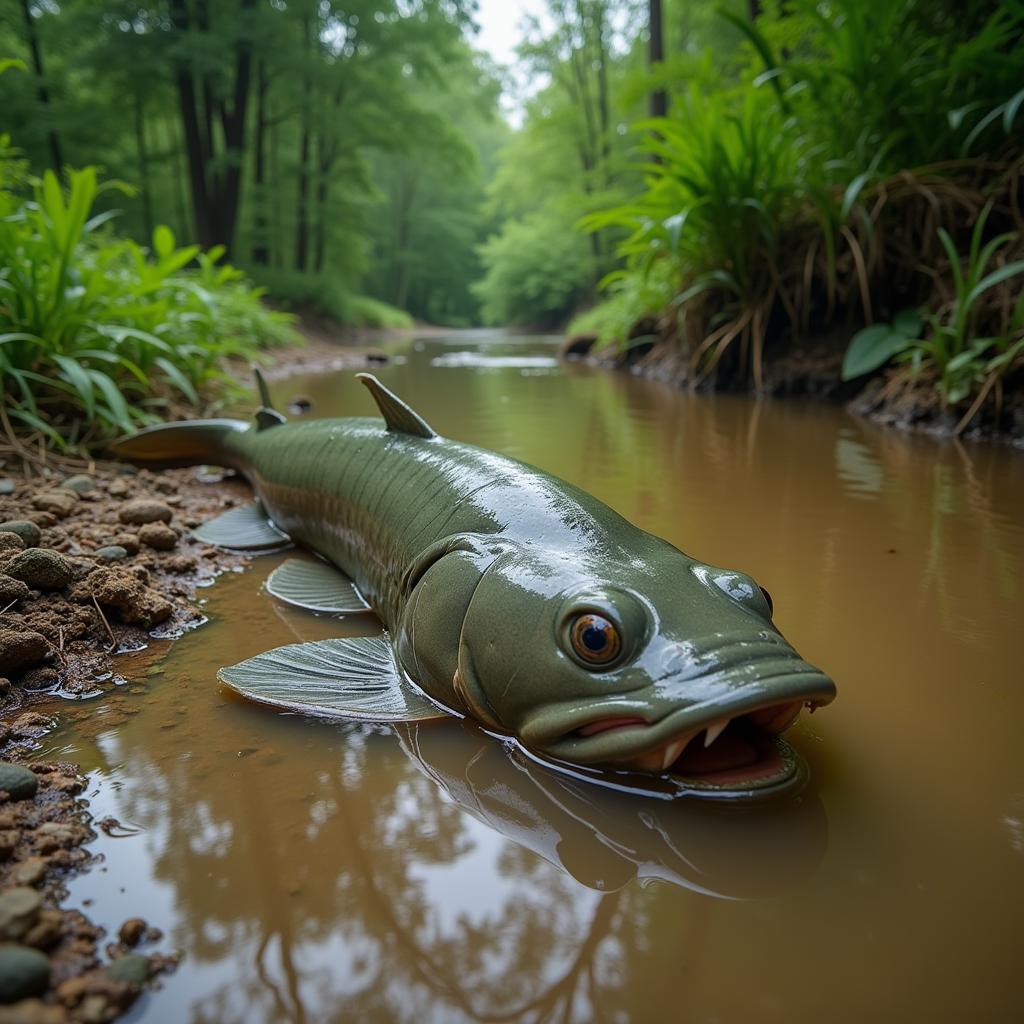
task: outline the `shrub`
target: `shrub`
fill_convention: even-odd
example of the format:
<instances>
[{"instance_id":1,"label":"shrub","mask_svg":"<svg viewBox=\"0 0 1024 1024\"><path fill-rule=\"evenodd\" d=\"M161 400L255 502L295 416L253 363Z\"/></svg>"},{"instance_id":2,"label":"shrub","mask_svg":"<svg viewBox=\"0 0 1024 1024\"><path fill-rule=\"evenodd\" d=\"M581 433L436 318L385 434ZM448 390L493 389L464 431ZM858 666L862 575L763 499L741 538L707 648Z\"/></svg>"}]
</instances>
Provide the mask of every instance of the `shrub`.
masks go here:
<instances>
[{"instance_id":1,"label":"shrub","mask_svg":"<svg viewBox=\"0 0 1024 1024\"><path fill-rule=\"evenodd\" d=\"M220 264L221 250L203 253L195 246L178 247L169 228L157 227L150 250L113 234L108 226L113 212L90 216L99 191L126 187L117 183L98 184L95 167L69 172L66 189L52 172L32 184L32 199L22 199L17 189L20 165L6 146L0 183L0 378L9 434L14 424L44 435L59 446L90 443L157 419L173 400L204 409L229 380L222 366L226 356L249 356L262 346L284 343L293 337L287 316L269 311L238 269Z\"/></svg>"}]
</instances>

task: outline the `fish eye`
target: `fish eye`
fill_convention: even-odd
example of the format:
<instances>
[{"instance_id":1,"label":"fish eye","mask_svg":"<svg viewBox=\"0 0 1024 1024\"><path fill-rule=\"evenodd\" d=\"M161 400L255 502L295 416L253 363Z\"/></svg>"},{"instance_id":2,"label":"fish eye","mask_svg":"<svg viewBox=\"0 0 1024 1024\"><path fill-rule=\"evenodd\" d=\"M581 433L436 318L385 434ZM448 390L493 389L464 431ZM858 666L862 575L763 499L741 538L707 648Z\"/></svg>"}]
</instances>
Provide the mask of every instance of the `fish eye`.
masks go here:
<instances>
[{"instance_id":1,"label":"fish eye","mask_svg":"<svg viewBox=\"0 0 1024 1024\"><path fill-rule=\"evenodd\" d=\"M616 659L622 648L622 641L617 628L610 620L596 613L586 613L578 616L572 621L569 632L573 651L579 659L587 665L606 666Z\"/></svg>"}]
</instances>

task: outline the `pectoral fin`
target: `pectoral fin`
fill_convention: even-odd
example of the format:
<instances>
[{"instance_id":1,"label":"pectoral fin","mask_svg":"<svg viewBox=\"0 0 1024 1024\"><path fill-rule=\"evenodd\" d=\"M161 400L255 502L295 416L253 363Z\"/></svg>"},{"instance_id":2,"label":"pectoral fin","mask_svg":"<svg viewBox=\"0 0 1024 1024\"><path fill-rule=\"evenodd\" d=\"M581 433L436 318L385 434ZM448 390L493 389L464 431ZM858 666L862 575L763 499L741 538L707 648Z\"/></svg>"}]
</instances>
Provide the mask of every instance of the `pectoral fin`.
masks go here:
<instances>
[{"instance_id":1,"label":"pectoral fin","mask_svg":"<svg viewBox=\"0 0 1024 1024\"><path fill-rule=\"evenodd\" d=\"M354 583L340 570L326 562L303 559L290 559L275 570L267 579L266 588L271 595L289 604L310 610L337 613L359 613L368 611L369 607Z\"/></svg>"},{"instance_id":2,"label":"pectoral fin","mask_svg":"<svg viewBox=\"0 0 1024 1024\"><path fill-rule=\"evenodd\" d=\"M202 542L236 550L264 550L281 548L290 544L290 538L272 523L258 501L230 510L194 530L193 535Z\"/></svg>"},{"instance_id":3,"label":"pectoral fin","mask_svg":"<svg viewBox=\"0 0 1024 1024\"><path fill-rule=\"evenodd\" d=\"M406 680L396 664L391 644L385 636L334 639L283 646L219 671L218 678L241 696L256 702L326 718L356 719L381 722L405 722L445 717L445 713Z\"/></svg>"}]
</instances>

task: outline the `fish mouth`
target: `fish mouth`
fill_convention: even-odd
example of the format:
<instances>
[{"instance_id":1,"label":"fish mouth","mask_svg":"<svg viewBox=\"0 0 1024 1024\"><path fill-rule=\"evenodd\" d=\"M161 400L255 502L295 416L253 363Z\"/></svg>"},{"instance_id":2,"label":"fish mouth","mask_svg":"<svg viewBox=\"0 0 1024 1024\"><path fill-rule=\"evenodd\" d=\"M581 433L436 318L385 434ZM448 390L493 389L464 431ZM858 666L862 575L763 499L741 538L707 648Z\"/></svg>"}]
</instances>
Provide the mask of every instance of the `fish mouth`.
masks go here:
<instances>
[{"instance_id":1,"label":"fish mouth","mask_svg":"<svg viewBox=\"0 0 1024 1024\"><path fill-rule=\"evenodd\" d=\"M688 789L743 795L761 791L784 792L800 781L804 773L801 759L780 736L797 721L802 711L829 703L834 695L834 684L824 675L803 671L769 680L774 694L770 696L763 691L735 699L676 709L653 722L643 715L622 709L595 710L586 720L573 722L573 728L547 747L547 753L561 761L590 767L668 777Z\"/></svg>"}]
</instances>

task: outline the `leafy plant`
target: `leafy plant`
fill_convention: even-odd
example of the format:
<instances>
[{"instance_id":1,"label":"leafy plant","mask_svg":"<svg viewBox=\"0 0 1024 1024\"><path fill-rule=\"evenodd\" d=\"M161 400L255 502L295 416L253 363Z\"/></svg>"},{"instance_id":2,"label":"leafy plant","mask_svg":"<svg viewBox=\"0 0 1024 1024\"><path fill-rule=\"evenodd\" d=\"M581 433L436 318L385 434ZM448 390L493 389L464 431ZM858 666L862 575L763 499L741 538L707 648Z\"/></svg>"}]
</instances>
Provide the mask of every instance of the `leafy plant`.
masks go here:
<instances>
[{"instance_id":1,"label":"leafy plant","mask_svg":"<svg viewBox=\"0 0 1024 1024\"><path fill-rule=\"evenodd\" d=\"M984 230L992 208L991 203L981 212L973 229L966 258L962 260L949 233L943 227L937 231L948 258L953 288L952 298L943 308L927 316L931 337L912 345L916 363L931 366L937 375L937 386L945 401L953 405L963 402L993 371L1002 374L1021 350L1018 335L1024 325L1024 293L1020 296L995 333L983 333L979 328L985 313L985 298L1001 284L1024 275L1024 260L1008 261L990 270L999 251L1017 237L1014 232L1003 233L983 244Z\"/></svg>"},{"instance_id":2,"label":"leafy plant","mask_svg":"<svg viewBox=\"0 0 1024 1024\"><path fill-rule=\"evenodd\" d=\"M201 253L195 245L178 248L171 230L157 226L150 250L109 232L113 211L93 215L94 204L100 192L128 187L116 182L98 183L95 167L69 172L66 189L51 171L32 185L32 199L23 199L8 185L10 174L0 175L0 374L6 416L22 427L44 435L59 446L97 440L151 421L173 401L199 407L225 383L224 357L249 355L262 345L282 343L291 337L286 316L266 310L239 270L219 263L222 250Z\"/></svg>"},{"instance_id":3,"label":"leafy plant","mask_svg":"<svg viewBox=\"0 0 1024 1024\"><path fill-rule=\"evenodd\" d=\"M923 323L918 310L909 309L898 312L892 322L874 324L856 333L851 340L843 361L841 376L843 381L849 381L878 369L895 356L905 352L920 335Z\"/></svg>"}]
</instances>

